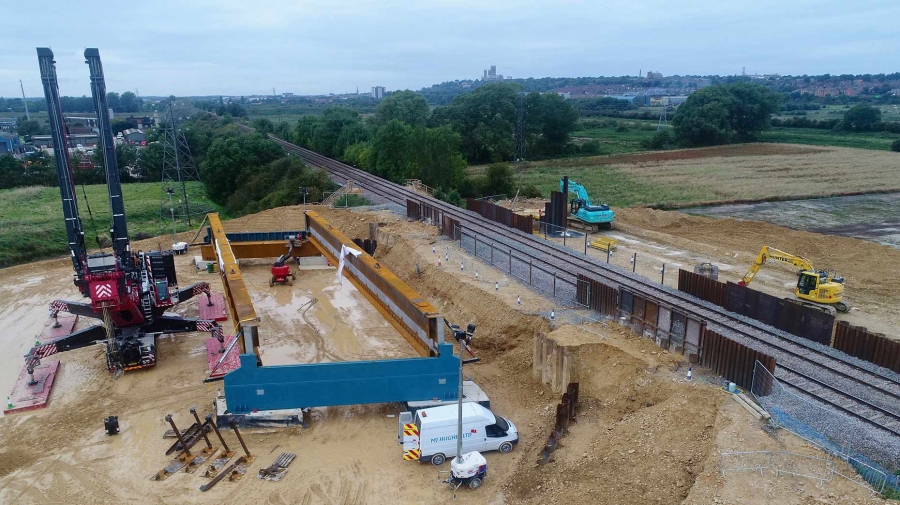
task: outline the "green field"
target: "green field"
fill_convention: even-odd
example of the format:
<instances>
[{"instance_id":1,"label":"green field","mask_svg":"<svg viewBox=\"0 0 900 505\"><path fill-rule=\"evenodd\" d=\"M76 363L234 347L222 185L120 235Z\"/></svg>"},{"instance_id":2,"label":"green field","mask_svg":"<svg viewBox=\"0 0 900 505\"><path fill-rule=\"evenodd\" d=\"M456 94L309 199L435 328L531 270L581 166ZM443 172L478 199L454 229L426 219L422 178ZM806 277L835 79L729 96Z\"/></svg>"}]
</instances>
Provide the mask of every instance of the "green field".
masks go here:
<instances>
[{"instance_id":1,"label":"green field","mask_svg":"<svg viewBox=\"0 0 900 505\"><path fill-rule=\"evenodd\" d=\"M652 137L656 130L656 121L635 120L627 119L609 119L603 120L589 119L580 121L576 125L577 130L573 132L572 136L576 143L581 143L588 140L596 139L600 141L601 147L600 154L621 154L647 150L641 144L642 140ZM607 123L607 126L592 126L599 122Z\"/></svg>"},{"instance_id":2,"label":"green field","mask_svg":"<svg viewBox=\"0 0 900 505\"><path fill-rule=\"evenodd\" d=\"M778 114L774 117L785 119L793 117L805 117L812 120L842 119L845 112L852 107L849 105L827 105L823 109L804 111L805 115L797 116L788 113ZM874 105L882 111L882 121L900 121L900 106L894 105Z\"/></svg>"},{"instance_id":3,"label":"green field","mask_svg":"<svg viewBox=\"0 0 900 505\"><path fill-rule=\"evenodd\" d=\"M688 185L665 185L648 183L639 177L634 177L621 168L600 164L602 159L592 158L561 160L549 160L542 162L529 162L526 167L512 166L515 186L522 187L533 184L539 189L544 197L549 197L550 191L559 191L559 179L564 175L586 187L594 203L599 201L618 207L661 203L665 204L714 200L718 197L710 190L696 189Z\"/></svg>"},{"instance_id":4,"label":"green field","mask_svg":"<svg viewBox=\"0 0 900 505\"><path fill-rule=\"evenodd\" d=\"M0 268L36 260L65 255L68 251L58 187L28 187L0 191ZM130 235L133 239L139 233L154 236L160 234L159 212L161 191L159 183L135 183L122 185ZM77 189L80 213L88 247L96 248L95 238L98 234L107 235L111 216L105 185L92 185ZM212 208L222 212L215 203L204 201ZM167 224L164 231L171 232L171 224ZM188 226L182 225L178 231L186 231Z\"/></svg>"},{"instance_id":5,"label":"green field","mask_svg":"<svg viewBox=\"0 0 900 505\"><path fill-rule=\"evenodd\" d=\"M864 149L889 150L892 141L900 138L900 134L894 134L886 132L870 132L862 133L836 132L831 130L804 128L790 128L778 127L762 133L760 141L765 142L786 143L857 148Z\"/></svg>"}]
</instances>

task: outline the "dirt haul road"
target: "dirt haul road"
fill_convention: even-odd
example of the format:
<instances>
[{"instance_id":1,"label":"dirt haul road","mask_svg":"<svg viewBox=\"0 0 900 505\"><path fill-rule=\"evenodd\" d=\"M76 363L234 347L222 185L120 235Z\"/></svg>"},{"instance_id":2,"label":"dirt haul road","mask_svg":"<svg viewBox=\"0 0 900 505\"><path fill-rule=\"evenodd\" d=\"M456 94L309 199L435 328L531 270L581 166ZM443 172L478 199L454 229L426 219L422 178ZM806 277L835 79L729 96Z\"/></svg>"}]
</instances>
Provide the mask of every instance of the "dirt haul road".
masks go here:
<instances>
[{"instance_id":1,"label":"dirt haul road","mask_svg":"<svg viewBox=\"0 0 900 505\"><path fill-rule=\"evenodd\" d=\"M717 379L698 373L695 382L685 383L683 360L613 326L603 339L569 326L549 333L577 357L573 375L581 382L583 406L577 423L549 465L538 468L535 462L549 432L558 396L532 378L532 339L535 331L551 332L545 320L531 314L547 302L510 282L500 294L470 276L431 263L435 230L380 213L329 212L325 217L352 236L364 236L371 221L385 223L376 257L436 305L452 322L478 324L474 348L484 361L467 370L490 395L496 411L515 420L523 440L510 455L487 454L490 471L486 485L479 491L460 490L460 499L476 504L541 503L677 504L682 503L881 503L856 486L838 479L819 490L811 481L754 474L720 476L715 464L721 450L787 449L818 454L786 434L769 435L747 414L716 389ZM311 428L248 433L245 438L258 459L239 483L224 482L202 495L197 489L206 479L181 472L160 483L148 479L170 460L163 453L172 440L162 438L165 413L173 413L181 428L190 424L186 408L195 404L202 415L210 409L215 387L201 384L206 369L202 334L161 339L159 366L111 380L98 349L85 349L59 355L63 363L49 408L0 418L0 503L30 504L213 503L321 504L454 503L451 493L437 483L436 468L402 460L396 441L397 404L313 409ZM263 323L260 334L266 363L412 355L408 346L347 283L338 291L333 271L300 272L295 286L268 287L268 264L248 261L245 274ZM77 300L67 261L57 260L2 270L0 324L17 331L0 333L0 388L8 390L27 350L46 317L46 304L55 297ZM255 472L285 451L298 454L284 479L276 484L255 479ZM187 256L177 258L181 283L207 279L219 291L217 276L195 272ZM281 209L249 218L280 228L295 209ZM123 433L111 438L102 433L102 418L118 414ZM306 315L320 336L295 311L312 296L320 300ZM185 304L185 315L196 315L196 302ZM747 497L746 490L761 485L764 491ZM523 306L516 306L513 290L521 293ZM226 431L229 445L237 447L236 440Z\"/></svg>"}]
</instances>

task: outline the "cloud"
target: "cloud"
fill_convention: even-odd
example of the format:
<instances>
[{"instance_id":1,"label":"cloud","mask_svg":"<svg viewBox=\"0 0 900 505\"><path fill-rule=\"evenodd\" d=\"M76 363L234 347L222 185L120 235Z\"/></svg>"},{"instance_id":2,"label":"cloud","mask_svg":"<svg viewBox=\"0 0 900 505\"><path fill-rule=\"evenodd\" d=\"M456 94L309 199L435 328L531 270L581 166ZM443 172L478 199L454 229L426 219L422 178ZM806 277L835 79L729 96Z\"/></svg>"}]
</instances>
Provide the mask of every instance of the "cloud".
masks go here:
<instances>
[{"instance_id":1,"label":"cloud","mask_svg":"<svg viewBox=\"0 0 900 505\"><path fill-rule=\"evenodd\" d=\"M517 77L635 75L640 70L656 70L668 74L736 74L745 66L749 71L800 74L894 72L900 62L895 50L900 42L900 33L892 26L900 13L900 5L894 1L845 2L840 0L727 2L704 0L675 3L661 0L528 2L476 0L382 1L168 0L116 4L113 10L107 2L85 0L76 4L38 0L28 5L41 14L40 23L14 23L0 31L0 47L5 47L0 77L0 96L18 96L18 79L24 82L28 96L42 95L34 47L49 46L56 52L62 94L89 94L89 82L81 54L85 46L100 48L110 91L140 90L142 95L193 95L270 93L272 89L303 94L349 91L383 85L390 89L416 89L446 80L478 77L483 69L495 63L500 73Z\"/></svg>"}]
</instances>

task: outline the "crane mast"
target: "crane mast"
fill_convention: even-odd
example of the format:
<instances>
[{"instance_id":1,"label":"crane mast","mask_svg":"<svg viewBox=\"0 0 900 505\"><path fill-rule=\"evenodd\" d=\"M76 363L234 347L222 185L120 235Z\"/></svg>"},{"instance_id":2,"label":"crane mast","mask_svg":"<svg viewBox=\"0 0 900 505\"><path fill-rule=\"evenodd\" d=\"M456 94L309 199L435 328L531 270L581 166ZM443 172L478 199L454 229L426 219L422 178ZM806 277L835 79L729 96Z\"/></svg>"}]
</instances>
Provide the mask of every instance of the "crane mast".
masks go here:
<instances>
[{"instance_id":1,"label":"crane mast","mask_svg":"<svg viewBox=\"0 0 900 505\"><path fill-rule=\"evenodd\" d=\"M110 122L105 80L98 48L87 48L83 54L90 71L92 97L97 114L100 140L101 144L109 198L112 214L110 231L113 250L117 259L121 262L123 268L127 273L134 269L127 228L127 224L122 194L122 188L119 174L114 141Z\"/></svg>"},{"instance_id":2,"label":"crane mast","mask_svg":"<svg viewBox=\"0 0 900 505\"><path fill-rule=\"evenodd\" d=\"M74 282L84 296L89 296L88 286L85 282L86 249L83 229L78 210L73 174L68 154L68 140L60 98L55 64L53 52L48 48L37 48L42 83L48 108L48 116L52 137L57 176L68 243L76 277Z\"/></svg>"}]
</instances>

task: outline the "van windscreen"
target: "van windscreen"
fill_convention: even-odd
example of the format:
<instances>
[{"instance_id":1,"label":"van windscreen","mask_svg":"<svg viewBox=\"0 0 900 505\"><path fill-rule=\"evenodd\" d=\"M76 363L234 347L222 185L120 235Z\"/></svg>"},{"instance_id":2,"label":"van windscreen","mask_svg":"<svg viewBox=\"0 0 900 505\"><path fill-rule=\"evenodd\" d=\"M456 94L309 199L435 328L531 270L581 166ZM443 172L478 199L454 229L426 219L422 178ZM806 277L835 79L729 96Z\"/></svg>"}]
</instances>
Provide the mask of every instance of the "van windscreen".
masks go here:
<instances>
[{"instance_id":1,"label":"van windscreen","mask_svg":"<svg viewBox=\"0 0 900 505\"><path fill-rule=\"evenodd\" d=\"M503 432L507 432L509 429L509 424L505 419L500 416L495 416L496 418L496 424Z\"/></svg>"}]
</instances>

